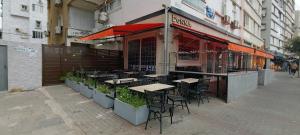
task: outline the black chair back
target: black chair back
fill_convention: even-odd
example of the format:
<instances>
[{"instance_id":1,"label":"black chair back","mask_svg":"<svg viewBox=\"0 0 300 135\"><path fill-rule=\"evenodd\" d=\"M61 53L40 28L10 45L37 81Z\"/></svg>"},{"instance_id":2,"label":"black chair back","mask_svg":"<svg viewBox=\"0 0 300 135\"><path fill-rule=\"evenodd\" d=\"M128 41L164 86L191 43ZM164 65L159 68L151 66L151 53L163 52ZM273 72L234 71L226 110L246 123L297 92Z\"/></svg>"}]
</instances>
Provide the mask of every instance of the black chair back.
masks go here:
<instances>
[{"instance_id":1,"label":"black chair back","mask_svg":"<svg viewBox=\"0 0 300 135\"><path fill-rule=\"evenodd\" d=\"M208 90L209 88L210 83L210 79L208 78L204 79L201 79L201 82L199 78L199 81L197 85L197 90Z\"/></svg>"},{"instance_id":2,"label":"black chair back","mask_svg":"<svg viewBox=\"0 0 300 135\"><path fill-rule=\"evenodd\" d=\"M154 92L145 90L144 93L145 91L145 96L147 107L150 109L156 108L157 109L161 111L159 112L163 112L164 110L165 98L165 94L162 92L156 92L158 91Z\"/></svg>"},{"instance_id":3,"label":"black chair back","mask_svg":"<svg viewBox=\"0 0 300 135\"><path fill-rule=\"evenodd\" d=\"M182 81L179 86L178 91L181 96L186 97L187 96L190 89L190 84L186 82L184 82Z\"/></svg>"}]
</instances>

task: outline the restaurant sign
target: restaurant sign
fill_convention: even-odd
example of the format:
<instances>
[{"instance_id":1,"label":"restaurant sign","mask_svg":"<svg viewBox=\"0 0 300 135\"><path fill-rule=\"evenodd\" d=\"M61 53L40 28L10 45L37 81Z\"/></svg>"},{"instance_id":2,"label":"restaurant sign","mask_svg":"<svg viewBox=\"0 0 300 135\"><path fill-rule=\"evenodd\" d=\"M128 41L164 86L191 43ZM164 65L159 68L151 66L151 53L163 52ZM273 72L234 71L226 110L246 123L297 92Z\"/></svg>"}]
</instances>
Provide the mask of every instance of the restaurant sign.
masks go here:
<instances>
[{"instance_id":1,"label":"restaurant sign","mask_svg":"<svg viewBox=\"0 0 300 135\"><path fill-rule=\"evenodd\" d=\"M184 18L178 16L172 15L172 23L173 23L183 26L190 28L192 27L191 22L188 20Z\"/></svg>"}]
</instances>

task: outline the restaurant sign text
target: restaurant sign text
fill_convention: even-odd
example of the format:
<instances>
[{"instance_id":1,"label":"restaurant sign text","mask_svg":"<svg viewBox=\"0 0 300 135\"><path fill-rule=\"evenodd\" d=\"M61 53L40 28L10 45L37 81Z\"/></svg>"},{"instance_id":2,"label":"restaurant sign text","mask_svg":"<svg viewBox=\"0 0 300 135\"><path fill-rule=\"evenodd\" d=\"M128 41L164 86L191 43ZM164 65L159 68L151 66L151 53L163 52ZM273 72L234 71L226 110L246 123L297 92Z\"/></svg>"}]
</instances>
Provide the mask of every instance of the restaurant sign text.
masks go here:
<instances>
[{"instance_id":1,"label":"restaurant sign text","mask_svg":"<svg viewBox=\"0 0 300 135\"><path fill-rule=\"evenodd\" d=\"M190 21L184 18L182 18L178 16L172 15L172 23L173 23L183 26L191 28L192 26Z\"/></svg>"}]
</instances>

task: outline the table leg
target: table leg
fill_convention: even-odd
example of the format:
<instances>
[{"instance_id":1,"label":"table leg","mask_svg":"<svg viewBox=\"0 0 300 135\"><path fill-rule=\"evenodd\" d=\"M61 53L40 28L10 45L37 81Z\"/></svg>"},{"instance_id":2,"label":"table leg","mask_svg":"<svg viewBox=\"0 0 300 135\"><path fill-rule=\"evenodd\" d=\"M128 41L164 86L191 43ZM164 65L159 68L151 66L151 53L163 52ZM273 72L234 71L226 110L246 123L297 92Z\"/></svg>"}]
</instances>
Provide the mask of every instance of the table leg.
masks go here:
<instances>
[{"instance_id":1,"label":"table leg","mask_svg":"<svg viewBox=\"0 0 300 135\"><path fill-rule=\"evenodd\" d=\"M220 79L218 75L217 78L217 87L216 96L219 97L219 83Z\"/></svg>"}]
</instances>

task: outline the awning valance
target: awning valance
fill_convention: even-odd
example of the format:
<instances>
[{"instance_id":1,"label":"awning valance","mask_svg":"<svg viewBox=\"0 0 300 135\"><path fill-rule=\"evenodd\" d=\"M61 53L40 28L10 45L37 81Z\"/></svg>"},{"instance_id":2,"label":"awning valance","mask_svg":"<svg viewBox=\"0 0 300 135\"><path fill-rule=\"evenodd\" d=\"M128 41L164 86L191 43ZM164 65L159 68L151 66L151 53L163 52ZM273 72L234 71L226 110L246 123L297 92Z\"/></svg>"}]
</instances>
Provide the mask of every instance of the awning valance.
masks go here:
<instances>
[{"instance_id":1,"label":"awning valance","mask_svg":"<svg viewBox=\"0 0 300 135\"><path fill-rule=\"evenodd\" d=\"M202 32L191 28L179 25L175 23L172 23L171 26L180 30L184 30L183 31L191 33L201 37L201 38L212 41L220 42L224 44L227 44L228 40L218 37L211 35L207 33Z\"/></svg>"},{"instance_id":2,"label":"awning valance","mask_svg":"<svg viewBox=\"0 0 300 135\"><path fill-rule=\"evenodd\" d=\"M265 52L261 50L256 50L255 53L256 57L257 56L263 57L269 59L274 59L274 56L272 54Z\"/></svg>"},{"instance_id":3,"label":"awning valance","mask_svg":"<svg viewBox=\"0 0 300 135\"><path fill-rule=\"evenodd\" d=\"M94 40L106 38L120 36L125 36L131 34L145 31L150 30L157 28L163 27L165 25L162 23L149 23L145 24L130 24L126 25L114 26L104 30L100 31L96 33L91 34L84 37L80 38L80 40Z\"/></svg>"},{"instance_id":4,"label":"awning valance","mask_svg":"<svg viewBox=\"0 0 300 135\"><path fill-rule=\"evenodd\" d=\"M250 47L243 46L233 43L229 43L228 46L228 50L236 52L241 52L250 54L254 54L255 51L254 48L250 48Z\"/></svg>"}]
</instances>

